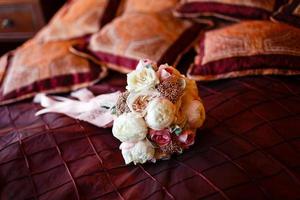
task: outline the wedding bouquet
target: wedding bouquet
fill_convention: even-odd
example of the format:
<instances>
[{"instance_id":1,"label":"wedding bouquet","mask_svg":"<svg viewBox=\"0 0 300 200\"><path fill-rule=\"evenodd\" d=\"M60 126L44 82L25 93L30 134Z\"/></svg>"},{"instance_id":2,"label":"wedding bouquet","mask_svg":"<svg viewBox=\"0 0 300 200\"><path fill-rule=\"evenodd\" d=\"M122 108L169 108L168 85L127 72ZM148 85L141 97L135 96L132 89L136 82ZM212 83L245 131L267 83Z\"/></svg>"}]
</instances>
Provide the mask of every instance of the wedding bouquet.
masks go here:
<instances>
[{"instance_id":1,"label":"wedding bouquet","mask_svg":"<svg viewBox=\"0 0 300 200\"><path fill-rule=\"evenodd\" d=\"M106 127L112 125L112 135L121 141L120 149L126 164L133 162L135 164L150 161L154 162L159 159L168 159L173 154L180 154L194 143L197 128L201 127L205 119L205 112L204 107L198 94L198 90L195 81L188 79L177 70L167 64L158 66L150 60L145 59L140 61L135 70L127 75L127 82L126 91L102 95L95 97L90 93L84 92L77 92L74 96L78 97L80 101L64 98L50 98L43 95L37 96L36 101L40 102L46 108L38 112L37 115L49 112L55 112L67 114L68 116L86 121L101 127ZM91 96L87 100L86 96Z\"/></svg>"}]
</instances>

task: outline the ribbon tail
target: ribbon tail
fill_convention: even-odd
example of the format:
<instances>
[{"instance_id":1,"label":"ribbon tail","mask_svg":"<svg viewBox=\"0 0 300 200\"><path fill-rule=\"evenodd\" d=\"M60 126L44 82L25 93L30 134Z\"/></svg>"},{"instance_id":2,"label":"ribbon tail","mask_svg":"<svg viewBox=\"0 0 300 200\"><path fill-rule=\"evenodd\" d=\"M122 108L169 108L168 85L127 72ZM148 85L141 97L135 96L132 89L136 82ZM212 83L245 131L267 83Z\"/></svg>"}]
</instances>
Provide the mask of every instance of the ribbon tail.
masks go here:
<instances>
[{"instance_id":1,"label":"ribbon tail","mask_svg":"<svg viewBox=\"0 0 300 200\"><path fill-rule=\"evenodd\" d=\"M121 93L120 91L113 93L100 95L92 98L87 101L91 96L90 94L88 98L86 95L88 90L83 92L83 96L79 95L81 97L77 98L82 100L80 101L71 99L63 97L55 96L52 98L48 97L44 94L39 94L35 97L34 102L41 104L44 108L35 113L36 116L48 113L57 113L64 114L72 118L81 120L90 123L99 127L107 127L111 126L115 116L111 113L113 107L116 104L117 100Z\"/></svg>"},{"instance_id":2,"label":"ribbon tail","mask_svg":"<svg viewBox=\"0 0 300 200\"><path fill-rule=\"evenodd\" d=\"M52 99L48 97L43 93L39 93L41 94L38 94L34 97L33 102L36 103L40 104L43 107L49 107L57 103L57 101Z\"/></svg>"},{"instance_id":3,"label":"ribbon tail","mask_svg":"<svg viewBox=\"0 0 300 200\"><path fill-rule=\"evenodd\" d=\"M83 113L77 117L78 119L92 124L96 126L104 128L111 127L112 127L113 121L115 116L110 113L112 112L102 111L104 112L99 111L102 113L95 113L97 114L89 113Z\"/></svg>"},{"instance_id":4,"label":"ribbon tail","mask_svg":"<svg viewBox=\"0 0 300 200\"><path fill-rule=\"evenodd\" d=\"M41 105L45 108L37 112L36 115L39 115L51 112L54 113L60 113L74 116L78 115L83 112L87 112L92 109L93 104L90 104L86 102L82 102L69 99L67 100L62 101L58 101L51 99L48 97L42 99L46 101L41 101ZM48 101L52 101L50 105Z\"/></svg>"},{"instance_id":5,"label":"ribbon tail","mask_svg":"<svg viewBox=\"0 0 300 200\"><path fill-rule=\"evenodd\" d=\"M83 88L71 93L71 96L76 98L81 101L89 101L89 100L94 98L95 97L93 93L89 90L85 88Z\"/></svg>"}]
</instances>

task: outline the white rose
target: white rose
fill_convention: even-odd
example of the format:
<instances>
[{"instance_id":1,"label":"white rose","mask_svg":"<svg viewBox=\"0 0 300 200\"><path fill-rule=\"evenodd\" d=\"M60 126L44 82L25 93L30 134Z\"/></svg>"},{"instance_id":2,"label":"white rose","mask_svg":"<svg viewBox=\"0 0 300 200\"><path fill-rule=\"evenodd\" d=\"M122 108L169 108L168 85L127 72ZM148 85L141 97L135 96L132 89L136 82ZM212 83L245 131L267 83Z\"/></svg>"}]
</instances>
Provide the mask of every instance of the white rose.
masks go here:
<instances>
[{"instance_id":1,"label":"white rose","mask_svg":"<svg viewBox=\"0 0 300 200\"><path fill-rule=\"evenodd\" d=\"M149 67L146 66L138 70L135 70L127 74L127 84L126 89L131 92L139 92L144 90L153 89L159 82L159 80L154 70L151 66Z\"/></svg>"},{"instance_id":2,"label":"white rose","mask_svg":"<svg viewBox=\"0 0 300 200\"><path fill-rule=\"evenodd\" d=\"M142 164L149 160L152 160L154 157L155 149L147 139L135 143L133 146L130 142L129 144L123 143L120 146L121 151L122 149L122 154L126 164L128 164L132 162L134 162L134 164L140 163Z\"/></svg>"},{"instance_id":3,"label":"white rose","mask_svg":"<svg viewBox=\"0 0 300 200\"><path fill-rule=\"evenodd\" d=\"M183 109L188 118L188 122L191 128L198 128L202 126L205 120L205 110L203 104L198 100L192 100L189 102L185 102L187 103L183 105Z\"/></svg>"},{"instance_id":4,"label":"white rose","mask_svg":"<svg viewBox=\"0 0 300 200\"><path fill-rule=\"evenodd\" d=\"M141 117L139 117L132 113L124 113L114 120L112 131L114 136L122 142L136 142L142 140L146 137L147 131L147 126L144 119Z\"/></svg>"},{"instance_id":5,"label":"white rose","mask_svg":"<svg viewBox=\"0 0 300 200\"><path fill-rule=\"evenodd\" d=\"M147 125L151 128L155 130L161 130L169 126L170 126L174 119L175 115L176 108L174 104L170 101L168 99L162 98L156 98L150 102L147 107L147 114L145 118L146 120Z\"/></svg>"}]
</instances>

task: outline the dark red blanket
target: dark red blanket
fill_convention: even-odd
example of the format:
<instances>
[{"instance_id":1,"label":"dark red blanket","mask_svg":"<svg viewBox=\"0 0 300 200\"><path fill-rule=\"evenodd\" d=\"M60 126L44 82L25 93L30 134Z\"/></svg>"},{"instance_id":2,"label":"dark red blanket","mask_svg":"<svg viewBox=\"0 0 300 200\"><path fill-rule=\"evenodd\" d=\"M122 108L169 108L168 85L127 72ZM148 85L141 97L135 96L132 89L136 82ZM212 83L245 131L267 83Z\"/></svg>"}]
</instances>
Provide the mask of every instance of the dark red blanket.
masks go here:
<instances>
[{"instance_id":1,"label":"dark red blanket","mask_svg":"<svg viewBox=\"0 0 300 200\"><path fill-rule=\"evenodd\" d=\"M250 77L202 84L198 85L207 110L207 120L204 128L199 131L195 145L189 150L178 156L174 156L171 160L134 166L134 165L125 166L121 155L118 149L119 143L111 134L111 129L103 129L57 114L49 114L39 117L33 115L40 107L28 101L0 107L0 199L7 199L154 199L244 199L300 199L300 77ZM109 77L97 86L92 87L93 91L98 94L124 89L125 79L115 75Z\"/></svg>"}]
</instances>

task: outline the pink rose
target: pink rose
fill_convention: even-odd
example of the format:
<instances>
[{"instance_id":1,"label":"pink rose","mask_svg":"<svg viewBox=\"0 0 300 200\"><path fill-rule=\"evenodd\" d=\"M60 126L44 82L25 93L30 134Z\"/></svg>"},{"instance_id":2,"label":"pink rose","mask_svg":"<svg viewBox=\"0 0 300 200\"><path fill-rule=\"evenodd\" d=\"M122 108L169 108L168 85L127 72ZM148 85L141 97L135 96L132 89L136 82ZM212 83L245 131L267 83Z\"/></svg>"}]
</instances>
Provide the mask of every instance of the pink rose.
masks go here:
<instances>
[{"instance_id":1,"label":"pink rose","mask_svg":"<svg viewBox=\"0 0 300 200\"><path fill-rule=\"evenodd\" d=\"M171 136L169 130L167 129L160 130L156 130L150 129L149 133L151 141L152 141L157 144L157 145L161 147L165 146L169 144L171 140Z\"/></svg>"},{"instance_id":2,"label":"pink rose","mask_svg":"<svg viewBox=\"0 0 300 200\"><path fill-rule=\"evenodd\" d=\"M177 75L179 76L180 74L176 69L170 66L166 65L160 65L159 70L158 68L157 74L159 78L160 81L166 80L168 78L173 75Z\"/></svg>"},{"instance_id":3,"label":"pink rose","mask_svg":"<svg viewBox=\"0 0 300 200\"><path fill-rule=\"evenodd\" d=\"M195 138L195 132L191 130L185 130L185 131L181 133L178 137L178 140L181 144L183 148L187 148L192 145L194 144Z\"/></svg>"}]
</instances>

